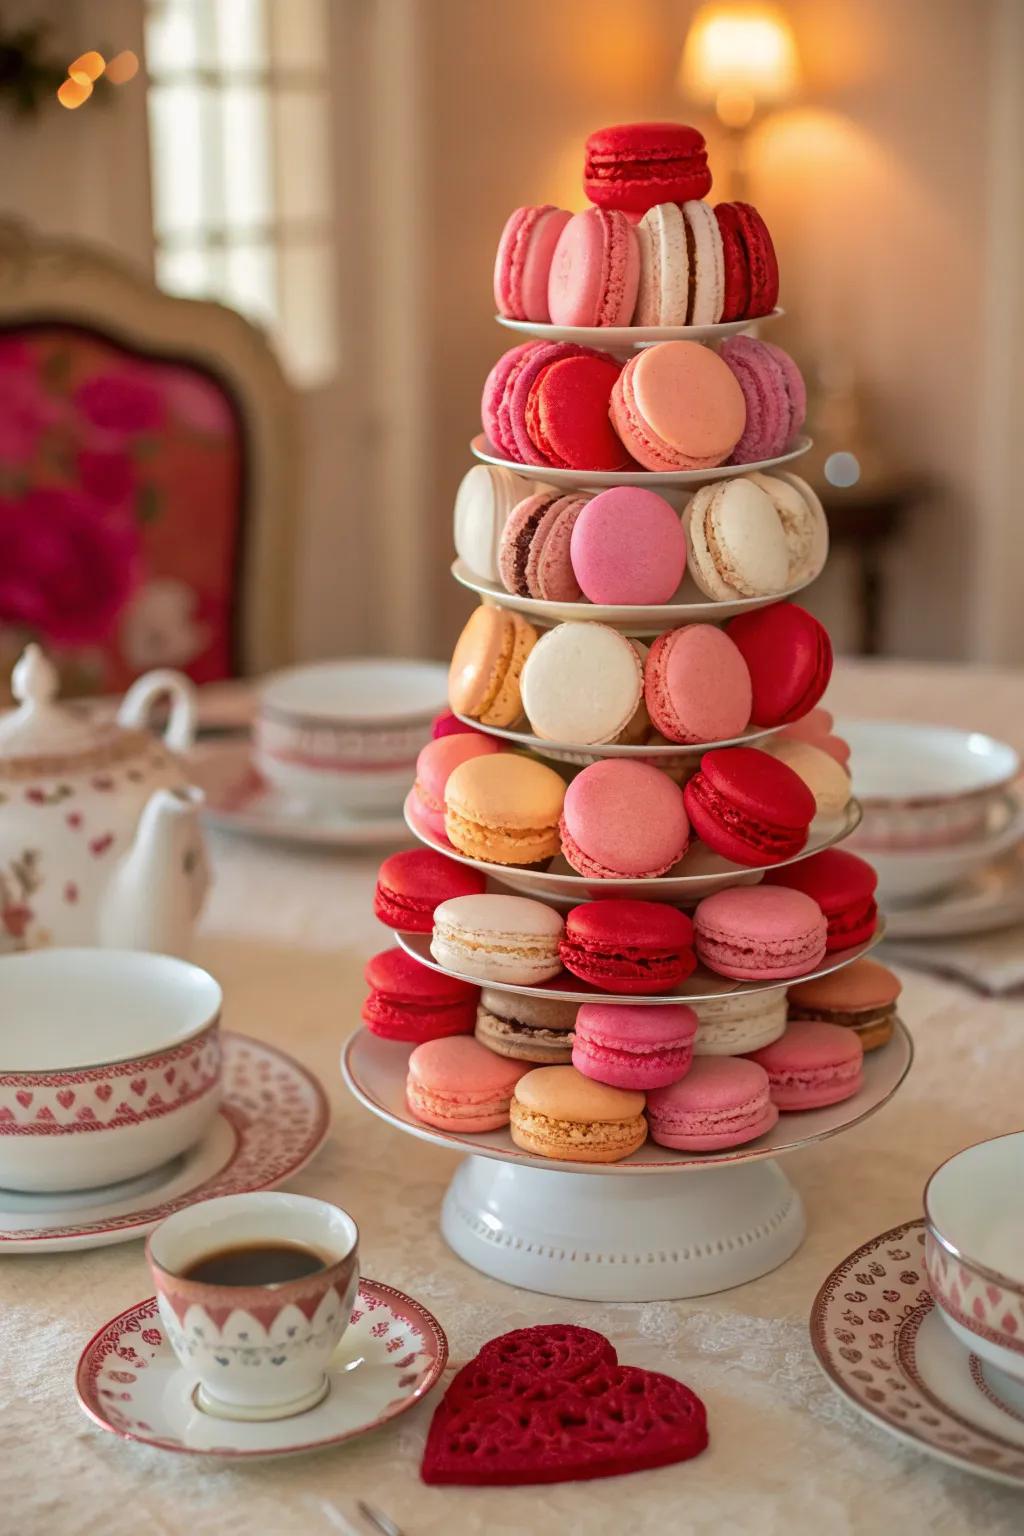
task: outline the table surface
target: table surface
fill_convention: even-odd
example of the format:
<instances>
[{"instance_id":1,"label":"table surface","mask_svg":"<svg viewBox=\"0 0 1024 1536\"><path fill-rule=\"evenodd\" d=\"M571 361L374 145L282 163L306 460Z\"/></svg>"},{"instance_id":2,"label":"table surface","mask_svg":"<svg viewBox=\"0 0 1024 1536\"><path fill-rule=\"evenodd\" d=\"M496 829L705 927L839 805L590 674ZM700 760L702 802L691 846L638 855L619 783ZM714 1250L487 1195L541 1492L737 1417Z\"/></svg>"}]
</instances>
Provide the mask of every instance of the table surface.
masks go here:
<instances>
[{"instance_id":1,"label":"table surface","mask_svg":"<svg viewBox=\"0 0 1024 1536\"><path fill-rule=\"evenodd\" d=\"M225 986L227 1026L280 1044L319 1075L333 1102L333 1127L327 1146L291 1187L342 1203L361 1225L364 1272L407 1290L431 1307L447 1332L456 1366L506 1328L544 1321L580 1321L610 1335L624 1363L665 1369L689 1383L707 1402L711 1448L692 1463L603 1482L502 1490L426 1489L417 1470L433 1399L373 1435L332 1452L240 1468L207 1464L120 1442L89 1425L74 1403L73 1374L80 1349L102 1322L151 1291L141 1242L71 1255L11 1256L0 1262L1 1526L24 1536L131 1533L308 1536L348 1530L355 1498L372 1499L410 1535L488 1532L639 1533L878 1533L1017 1533L1024 1522L1024 1496L953 1470L902 1446L848 1408L819 1373L807 1337L808 1308L826 1273L861 1242L920 1212L922 1186L936 1164L965 1144L1020 1127L1024 1087L1024 1003L983 1000L946 981L907 973L903 1010L919 1053L910 1077L893 1103L865 1124L788 1160L787 1169L806 1201L810 1234L796 1256L778 1271L731 1292L684 1302L635 1305L567 1302L501 1286L455 1260L439 1236L437 1211L456 1157L406 1137L368 1115L348 1096L337 1069L341 1042L358 1025L364 960L389 939L369 911L377 857L299 851L219 836L211 840L216 879L196 955ZM1024 740L1024 674L958 668L850 662L839 667L827 701L837 713L942 721Z\"/></svg>"}]
</instances>

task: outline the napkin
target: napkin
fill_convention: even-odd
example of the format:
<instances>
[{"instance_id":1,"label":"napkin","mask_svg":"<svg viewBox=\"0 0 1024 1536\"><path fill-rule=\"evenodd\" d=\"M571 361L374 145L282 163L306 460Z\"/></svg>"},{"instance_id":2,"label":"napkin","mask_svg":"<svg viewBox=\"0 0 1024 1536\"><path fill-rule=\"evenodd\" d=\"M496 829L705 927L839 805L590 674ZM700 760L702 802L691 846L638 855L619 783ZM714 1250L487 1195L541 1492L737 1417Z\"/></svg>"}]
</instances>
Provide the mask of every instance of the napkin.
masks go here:
<instances>
[{"instance_id":1,"label":"napkin","mask_svg":"<svg viewBox=\"0 0 1024 1536\"><path fill-rule=\"evenodd\" d=\"M911 940L887 941L884 946L886 958L896 965L924 970L961 981L988 996L1004 996L1024 987L1024 924L1018 924L993 933L958 938L944 937L931 940Z\"/></svg>"}]
</instances>

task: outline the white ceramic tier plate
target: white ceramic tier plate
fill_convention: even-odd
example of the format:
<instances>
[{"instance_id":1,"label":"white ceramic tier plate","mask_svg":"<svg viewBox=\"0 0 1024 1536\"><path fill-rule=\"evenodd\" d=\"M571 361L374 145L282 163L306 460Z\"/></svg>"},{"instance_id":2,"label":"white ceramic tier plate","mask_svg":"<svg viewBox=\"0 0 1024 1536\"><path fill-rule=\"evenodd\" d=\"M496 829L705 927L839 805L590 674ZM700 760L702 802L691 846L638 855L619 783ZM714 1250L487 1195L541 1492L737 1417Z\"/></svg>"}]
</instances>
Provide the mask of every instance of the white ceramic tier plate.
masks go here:
<instances>
[{"instance_id":1,"label":"white ceramic tier plate","mask_svg":"<svg viewBox=\"0 0 1024 1536\"><path fill-rule=\"evenodd\" d=\"M414 1406L440 1378L447 1360L448 1342L438 1322L420 1303L388 1285L363 1278L351 1322L329 1365L330 1393L319 1406L290 1418L263 1422L235 1422L207 1415L193 1404L194 1379L178 1363L164 1335L155 1297L142 1301L108 1322L86 1345L76 1370L76 1393L80 1407L97 1426L122 1438L176 1453L244 1460L294 1454L335 1446L372 1431Z\"/></svg>"},{"instance_id":2,"label":"white ceramic tier plate","mask_svg":"<svg viewBox=\"0 0 1024 1536\"><path fill-rule=\"evenodd\" d=\"M571 906L593 899L611 896L666 901L692 905L717 890L732 885L758 883L765 869L740 867L696 842L670 874L654 878L590 880L574 872L561 855L553 861L548 870L525 869L470 859L426 830L417 814L410 791L405 807L406 825L422 843L457 861L479 870L512 891L560 906ZM818 816L812 824L806 846L796 857L771 867L777 868L806 858L849 837L860 821L860 806L852 799L843 813L835 816Z\"/></svg>"},{"instance_id":3,"label":"white ceramic tier plate","mask_svg":"<svg viewBox=\"0 0 1024 1536\"><path fill-rule=\"evenodd\" d=\"M1024 1387L985 1363L955 1339L933 1303L924 1266L925 1222L918 1220L902 1224L871 1240L842 1262L826 1280L814 1301L810 1319L811 1339L819 1364L833 1386L863 1414L909 1445L955 1467L1001 1483L1024 1488Z\"/></svg>"},{"instance_id":4,"label":"white ceramic tier plate","mask_svg":"<svg viewBox=\"0 0 1024 1536\"><path fill-rule=\"evenodd\" d=\"M687 746L676 744L628 745L618 743L584 746L578 744L550 741L527 732L481 725L479 721L460 715L459 719L473 728L508 742L515 748L574 766L585 766L606 758L617 757L649 762L665 770L696 768L702 755L712 748L755 744L778 733L780 727L750 727L739 736L718 741Z\"/></svg>"},{"instance_id":5,"label":"white ceramic tier plate","mask_svg":"<svg viewBox=\"0 0 1024 1536\"><path fill-rule=\"evenodd\" d=\"M281 1051L245 1036L224 1032L223 1099L217 1118L202 1140L182 1156L141 1179L107 1188L60 1195L27 1195L0 1190L0 1255L85 1249L121 1243L146 1235L166 1216L197 1200L276 1187L302 1169L316 1153L328 1132L329 1108L322 1086L299 1063Z\"/></svg>"},{"instance_id":6,"label":"white ceramic tier plate","mask_svg":"<svg viewBox=\"0 0 1024 1536\"><path fill-rule=\"evenodd\" d=\"M1018 848L977 870L953 886L930 899L887 910L887 938L894 941L957 937L994 932L1024 922L1024 849Z\"/></svg>"},{"instance_id":7,"label":"white ceramic tier plate","mask_svg":"<svg viewBox=\"0 0 1024 1536\"><path fill-rule=\"evenodd\" d=\"M760 982L738 981L715 974L698 964L695 970L681 985L678 993L652 996L616 995L612 997L582 982L565 971L546 985L523 986L499 981L489 981L483 984L496 991L581 1003L608 1000L618 1003L636 1002L646 1005L692 1004L739 992L748 993L775 990L780 986L779 980ZM786 984L809 980L840 969L873 950L887 934L886 919L880 916L875 933L864 943L849 949L828 953L819 966ZM436 963L430 952L430 934L396 932L395 937L399 945L413 958L430 969L481 986L480 978L467 976Z\"/></svg>"},{"instance_id":8,"label":"white ceramic tier plate","mask_svg":"<svg viewBox=\"0 0 1024 1536\"><path fill-rule=\"evenodd\" d=\"M1024 806L1013 794L998 794L992 798L985 811L985 827L981 835L939 847L916 850L890 851L868 846L862 851L878 875L878 899L888 907L915 903L948 889L967 879L977 870L992 866L1000 856L1020 844L1024 836ZM856 850L859 841L855 839L852 845Z\"/></svg>"},{"instance_id":9,"label":"white ceramic tier plate","mask_svg":"<svg viewBox=\"0 0 1024 1536\"><path fill-rule=\"evenodd\" d=\"M189 761L190 774L206 798L201 815L205 824L218 830L262 840L290 842L324 848L354 849L385 846L405 840L405 828L402 815L372 815L316 814L265 783L253 768L247 742L227 741L200 748Z\"/></svg>"},{"instance_id":10,"label":"white ceramic tier plate","mask_svg":"<svg viewBox=\"0 0 1024 1536\"><path fill-rule=\"evenodd\" d=\"M770 314L755 318L705 325L669 326L574 327L495 316L497 323L510 331L548 341L567 341L604 350L623 351L668 341L685 340L701 342L715 342L752 329L782 316L786 312L777 306Z\"/></svg>"},{"instance_id":11,"label":"white ceramic tier plate","mask_svg":"<svg viewBox=\"0 0 1024 1536\"><path fill-rule=\"evenodd\" d=\"M689 576L685 577L673 601L666 604L641 606L551 602L509 593L499 584L487 581L475 574L463 560L457 558L451 565L452 575L458 583L484 600L521 613L534 624L543 627L571 621L599 622L635 637L650 638L682 625L693 623L722 623L741 613L794 597L810 583L802 583L770 596L715 602L703 594Z\"/></svg>"},{"instance_id":12,"label":"white ceramic tier plate","mask_svg":"<svg viewBox=\"0 0 1024 1536\"><path fill-rule=\"evenodd\" d=\"M757 471L769 472L802 456L813 446L809 436L798 436L785 453L775 458L739 465L723 465L697 471L658 472L643 470L608 472L529 466L500 457L482 433L473 438L470 445L471 451L478 460L505 468L516 474L542 477L545 484L583 489L603 489L614 486L639 486L651 489L673 488L691 490L711 482Z\"/></svg>"},{"instance_id":13,"label":"white ceramic tier plate","mask_svg":"<svg viewBox=\"0 0 1024 1536\"><path fill-rule=\"evenodd\" d=\"M433 1144L491 1159L530 1165L534 1168L593 1176L620 1177L700 1171L709 1167L751 1162L778 1156L835 1135L873 1114L895 1093L910 1067L914 1049L905 1026L898 1021L891 1042L864 1057L864 1084L857 1094L844 1102L821 1109L780 1116L774 1129L753 1143L719 1152L689 1153L664 1148L651 1140L624 1161L613 1165L576 1163L538 1157L515 1146L507 1129L473 1135L448 1133L423 1124L414 1118L406 1105L405 1088L411 1046L380 1039L361 1027L347 1042L342 1053L342 1073L349 1088L365 1107L398 1129Z\"/></svg>"}]
</instances>

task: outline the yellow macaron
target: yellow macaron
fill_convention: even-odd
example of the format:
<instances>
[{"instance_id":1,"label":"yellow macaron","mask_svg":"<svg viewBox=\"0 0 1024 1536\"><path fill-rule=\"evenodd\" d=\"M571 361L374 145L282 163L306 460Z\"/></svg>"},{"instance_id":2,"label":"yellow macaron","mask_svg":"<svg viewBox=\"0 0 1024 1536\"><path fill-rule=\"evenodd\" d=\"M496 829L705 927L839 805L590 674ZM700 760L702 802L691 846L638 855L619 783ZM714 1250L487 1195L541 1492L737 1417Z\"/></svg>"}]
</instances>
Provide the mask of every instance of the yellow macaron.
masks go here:
<instances>
[{"instance_id":1,"label":"yellow macaron","mask_svg":"<svg viewBox=\"0 0 1024 1536\"><path fill-rule=\"evenodd\" d=\"M522 716L520 677L526 660L538 640L537 631L517 613L491 606L480 605L471 615L455 646L449 670L449 701L454 713L480 720L482 724L503 727L515 724Z\"/></svg>"},{"instance_id":2,"label":"yellow macaron","mask_svg":"<svg viewBox=\"0 0 1024 1536\"><path fill-rule=\"evenodd\" d=\"M516 1145L539 1156L564 1161L607 1163L620 1161L638 1149L646 1140L645 1095L641 1092L615 1088L590 1079L571 1066L551 1066L529 1072L517 1082L510 1110L512 1138Z\"/></svg>"},{"instance_id":3,"label":"yellow macaron","mask_svg":"<svg viewBox=\"0 0 1024 1536\"><path fill-rule=\"evenodd\" d=\"M445 784L445 831L452 846L472 858L505 865L526 866L542 863L554 857L560 850L559 824L566 785L554 770L537 761L518 754L503 753L467 760L455 769Z\"/></svg>"}]
</instances>

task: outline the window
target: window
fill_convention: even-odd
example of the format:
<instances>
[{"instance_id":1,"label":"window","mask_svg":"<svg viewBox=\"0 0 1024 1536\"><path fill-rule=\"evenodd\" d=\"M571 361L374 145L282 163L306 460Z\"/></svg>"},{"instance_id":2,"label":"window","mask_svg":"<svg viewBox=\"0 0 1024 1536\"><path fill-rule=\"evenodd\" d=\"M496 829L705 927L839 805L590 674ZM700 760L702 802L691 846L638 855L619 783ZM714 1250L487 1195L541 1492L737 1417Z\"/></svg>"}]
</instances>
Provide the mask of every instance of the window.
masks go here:
<instances>
[{"instance_id":1,"label":"window","mask_svg":"<svg viewBox=\"0 0 1024 1536\"><path fill-rule=\"evenodd\" d=\"M294 382L308 386L323 383L335 372L335 272L329 128L328 0L147 0L145 32L157 281L165 290L189 296L217 298L267 327Z\"/></svg>"}]
</instances>

